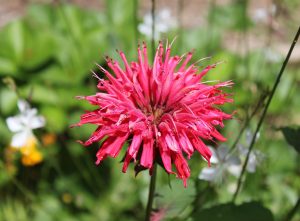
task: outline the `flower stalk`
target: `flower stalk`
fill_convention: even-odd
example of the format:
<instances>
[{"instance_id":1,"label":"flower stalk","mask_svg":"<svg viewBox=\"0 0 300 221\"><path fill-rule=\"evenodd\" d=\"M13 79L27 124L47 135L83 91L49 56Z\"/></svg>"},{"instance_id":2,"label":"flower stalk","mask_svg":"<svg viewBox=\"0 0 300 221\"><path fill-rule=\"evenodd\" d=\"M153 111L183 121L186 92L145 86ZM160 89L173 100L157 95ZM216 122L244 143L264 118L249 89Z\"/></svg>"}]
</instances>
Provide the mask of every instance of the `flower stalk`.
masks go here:
<instances>
[{"instance_id":1,"label":"flower stalk","mask_svg":"<svg viewBox=\"0 0 300 221\"><path fill-rule=\"evenodd\" d=\"M146 211L145 221L150 221L152 209L155 194L156 178L157 170L157 166L155 163L153 166L152 175L150 179L149 192L148 196L148 200L147 204Z\"/></svg>"},{"instance_id":2,"label":"flower stalk","mask_svg":"<svg viewBox=\"0 0 300 221\"><path fill-rule=\"evenodd\" d=\"M232 200L234 203L236 199L241 188L242 183L243 179L249 159L251 152L253 149L256 139L257 135L260 130L261 127L264 120L270 104L280 81L293 50L298 40L300 33L300 25L291 45L285 60L280 70L275 82L271 91L265 107L257 125L256 129L251 141L246 158L246 159L243 165L242 171L239 177L236 189Z\"/></svg>"}]
</instances>

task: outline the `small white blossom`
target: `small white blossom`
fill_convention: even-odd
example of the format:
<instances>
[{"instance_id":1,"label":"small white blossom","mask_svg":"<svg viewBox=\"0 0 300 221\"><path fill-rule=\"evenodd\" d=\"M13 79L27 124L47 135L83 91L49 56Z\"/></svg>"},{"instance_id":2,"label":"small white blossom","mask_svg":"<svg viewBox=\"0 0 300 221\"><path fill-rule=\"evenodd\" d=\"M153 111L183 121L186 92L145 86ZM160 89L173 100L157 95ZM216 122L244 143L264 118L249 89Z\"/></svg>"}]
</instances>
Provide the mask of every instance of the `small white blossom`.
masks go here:
<instances>
[{"instance_id":1,"label":"small white blossom","mask_svg":"<svg viewBox=\"0 0 300 221\"><path fill-rule=\"evenodd\" d=\"M20 148L26 145L27 141L32 138L34 137L32 130L35 129L45 126L45 119L43 116L37 115L37 109L35 108L30 108L30 105L24 100L19 100L18 102L18 106L20 113L21 114L11 117L7 117L6 122L8 127L11 132L15 133L12 138L11 145L12 147L16 148Z\"/></svg>"},{"instance_id":2,"label":"small white blossom","mask_svg":"<svg viewBox=\"0 0 300 221\"><path fill-rule=\"evenodd\" d=\"M167 9L163 9L155 14L155 30L154 37L156 40L160 38L161 33L166 33L170 30L175 28L177 25L175 18L171 16L171 11ZM139 24L138 27L139 32L150 38L152 37L152 16L149 12L144 16L143 23Z\"/></svg>"},{"instance_id":3,"label":"small white blossom","mask_svg":"<svg viewBox=\"0 0 300 221\"><path fill-rule=\"evenodd\" d=\"M227 172L237 177L238 177L241 171L241 166L240 168L241 162L239 158L239 157L229 154L229 148L226 146L220 146L220 147L216 149L210 148L212 153L211 162L213 164L211 167L207 168L203 168L201 172L200 173L198 178L204 180L216 183L218 183L222 181Z\"/></svg>"},{"instance_id":4,"label":"small white blossom","mask_svg":"<svg viewBox=\"0 0 300 221\"><path fill-rule=\"evenodd\" d=\"M268 62L274 62L272 63L280 62L282 60L283 56L278 52L270 48L266 48L265 50L264 48L263 54L265 58Z\"/></svg>"},{"instance_id":5,"label":"small white blossom","mask_svg":"<svg viewBox=\"0 0 300 221\"><path fill-rule=\"evenodd\" d=\"M257 165L261 162L263 158L263 154L260 151L256 150L252 150L249 156L249 158L246 169L249 173L254 173L256 170ZM238 145L238 150L241 158L244 159L246 158L248 151L248 147L250 146L252 139L254 135L250 130L247 130L246 133L246 143L247 147L241 144ZM259 132L256 136L256 140L259 139L260 135L260 133Z\"/></svg>"},{"instance_id":6,"label":"small white blossom","mask_svg":"<svg viewBox=\"0 0 300 221\"><path fill-rule=\"evenodd\" d=\"M271 7L265 8L257 8L254 12L253 16L252 17L253 21L257 23L264 23L268 22L269 18L274 16L276 14L277 8L275 4L272 4Z\"/></svg>"},{"instance_id":7,"label":"small white blossom","mask_svg":"<svg viewBox=\"0 0 300 221\"><path fill-rule=\"evenodd\" d=\"M240 144L237 145L237 150L232 153L231 154L227 146L223 145L216 149L210 147L212 154L211 161L212 165L211 167L203 168L200 173L198 177L200 179L215 183L220 183L223 179L228 173L236 177L239 177L246 158L248 152L248 148L253 138L253 134L250 130L246 131L246 136L245 140L246 148L244 145ZM249 159L246 167L246 171L253 174L256 170L257 166L263 159L263 155L260 151L256 150L252 150L249 156ZM255 139L259 138L260 134L258 133Z\"/></svg>"}]
</instances>

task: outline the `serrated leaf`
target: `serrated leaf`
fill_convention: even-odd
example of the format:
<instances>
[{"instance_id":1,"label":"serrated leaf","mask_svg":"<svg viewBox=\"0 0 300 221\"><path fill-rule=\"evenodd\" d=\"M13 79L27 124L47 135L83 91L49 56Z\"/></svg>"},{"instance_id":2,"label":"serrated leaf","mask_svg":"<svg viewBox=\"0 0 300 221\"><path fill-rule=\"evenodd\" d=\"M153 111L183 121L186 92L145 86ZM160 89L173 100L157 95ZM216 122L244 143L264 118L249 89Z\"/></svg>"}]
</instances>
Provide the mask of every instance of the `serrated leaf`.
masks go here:
<instances>
[{"instance_id":1,"label":"serrated leaf","mask_svg":"<svg viewBox=\"0 0 300 221\"><path fill-rule=\"evenodd\" d=\"M194 220L217 221L271 221L275 220L270 210L264 207L258 202L251 202L247 203L244 203L240 205L236 205L232 203L222 204L214 206L210 208L201 210L198 212L194 214Z\"/></svg>"},{"instance_id":2,"label":"serrated leaf","mask_svg":"<svg viewBox=\"0 0 300 221\"><path fill-rule=\"evenodd\" d=\"M298 153L300 153L300 138L299 140L300 134L300 127L298 126L296 127L284 127L280 128L284 136L286 141L292 146L293 146Z\"/></svg>"}]
</instances>

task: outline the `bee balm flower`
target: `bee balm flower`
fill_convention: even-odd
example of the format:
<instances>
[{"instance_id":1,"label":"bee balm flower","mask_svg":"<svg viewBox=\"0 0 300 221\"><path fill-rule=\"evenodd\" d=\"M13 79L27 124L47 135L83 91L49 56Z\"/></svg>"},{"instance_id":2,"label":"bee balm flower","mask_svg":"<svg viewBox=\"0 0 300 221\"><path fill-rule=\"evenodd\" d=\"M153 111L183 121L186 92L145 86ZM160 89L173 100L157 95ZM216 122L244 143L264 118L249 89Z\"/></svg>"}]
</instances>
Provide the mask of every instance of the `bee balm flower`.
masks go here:
<instances>
[{"instance_id":1,"label":"bee balm flower","mask_svg":"<svg viewBox=\"0 0 300 221\"><path fill-rule=\"evenodd\" d=\"M187 66L193 54L189 53L185 56L171 56L171 49L168 45L165 51L160 43L155 56L153 66L149 66L146 45L138 49L138 61L129 64L123 52L119 52L125 68L121 68L117 61L107 58L107 63L114 75L100 66L101 71L107 76L106 80L98 78L99 82L97 87L101 91L91 96L77 97L86 100L99 108L95 110L87 112L81 116L80 122L72 126L80 126L84 124L94 124L98 127L88 140L82 143L86 146L99 141L104 140L96 155L98 164L108 156L116 157L127 140L129 144L124 160L123 171L125 173L130 162L134 162L137 169L152 169L154 163L161 163L167 173L175 173L186 185L186 181L190 174L190 170L185 157L190 158L196 149L209 163L211 155L209 148L204 144L203 140L212 140L216 139L222 141L227 140L217 131L216 126L224 127L223 120L231 118L231 114L226 114L216 107L232 100L219 88L232 85L231 81L209 85L200 82L202 78L214 65L210 65L200 72L195 65ZM171 164L174 164L177 172L173 172Z\"/></svg>"}]
</instances>

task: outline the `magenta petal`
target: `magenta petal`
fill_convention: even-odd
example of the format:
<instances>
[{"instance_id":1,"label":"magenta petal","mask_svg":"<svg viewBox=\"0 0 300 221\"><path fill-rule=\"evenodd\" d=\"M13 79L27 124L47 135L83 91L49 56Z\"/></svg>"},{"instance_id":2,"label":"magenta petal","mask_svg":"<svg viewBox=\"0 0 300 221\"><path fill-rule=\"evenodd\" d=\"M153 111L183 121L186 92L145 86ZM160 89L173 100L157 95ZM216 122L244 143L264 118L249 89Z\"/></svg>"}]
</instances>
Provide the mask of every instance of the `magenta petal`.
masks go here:
<instances>
[{"instance_id":1,"label":"magenta petal","mask_svg":"<svg viewBox=\"0 0 300 221\"><path fill-rule=\"evenodd\" d=\"M132 140L131 144L128 149L128 153L132 158L136 159L136 156L139 150L142 140L142 139L141 135L134 135Z\"/></svg>"},{"instance_id":2,"label":"magenta petal","mask_svg":"<svg viewBox=\"0 0 300 221\"><path fill-rule=\"evenodd\" d=\"M189 178L190 174L190 170L188 165L186 161L182 155L183 154L176 154L178 153L174 154L174 162L177 170L177 174L179 178L183 180L184 186L185 188L187 185L186 180Z\"/></svg>"},{"instance_id":3,"label":"magenta petal","mask_svg":"<svg viewBox=\"0 0 300 221\"><path fill-rule=\"evenodd\" d=\"M97 159L96 164L98 164L104 159L108 156L110 156L114 158L117 156L121 149L129 134L127 133L117 137L110 137L105 140L103 144L99 150L96 155Z\"/></svg>"},{"instance_id":4,"label":"magenta petal","mask_svg":"<svg viewBox=\"0 0 300 221\"><path fill-rule=\"evenodd\" d=\"M153 147L154 142L153 140L145 139L147 140L143 140L143 149L141 158L140 163L143 166L147 168L151 168L153 164L154 150L154 145Z\"/></svg>"}]
</instances>

